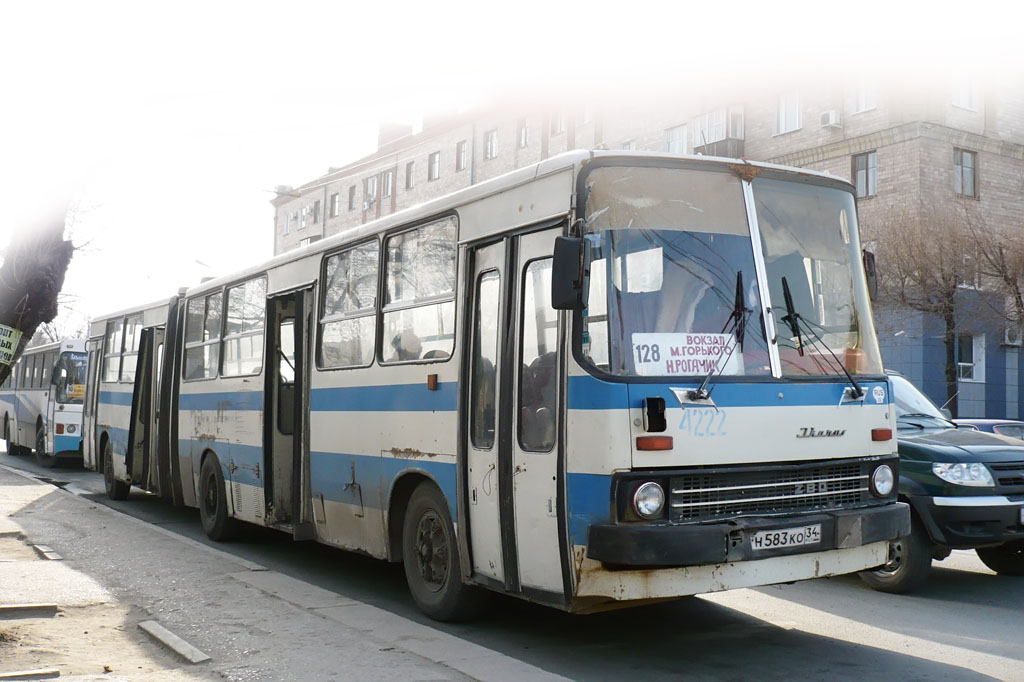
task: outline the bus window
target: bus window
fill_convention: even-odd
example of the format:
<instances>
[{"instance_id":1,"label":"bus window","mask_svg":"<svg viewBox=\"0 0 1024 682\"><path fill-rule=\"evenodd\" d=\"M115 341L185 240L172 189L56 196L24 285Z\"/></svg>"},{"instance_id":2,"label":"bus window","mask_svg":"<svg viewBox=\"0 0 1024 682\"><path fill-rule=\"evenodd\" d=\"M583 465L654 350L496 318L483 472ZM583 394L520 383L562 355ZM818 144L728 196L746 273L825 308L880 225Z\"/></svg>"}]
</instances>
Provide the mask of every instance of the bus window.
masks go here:
<instances>
[{"instance_id":1,"label":"bus window","mask_svg":"<svg viewBox=\"0 0 1024 682\"><path fill-rule=\"evenodd\" d=\"M496 374L498 343L498 303L500 299L500 276L495 270L481 274L478 282L476 296L471 394L470 430L473 447L489 450L495 442Z\"/></svg>"},{"instance_id":2,"label":"bus window","mask_svg":"<svg viewBox=\"0 0 1024 682\"><path fill-rule=\"evenodd\" d=\"M261 277L227 289L227 307L225 335L222 344L222 376L233 376L257 374L262 370L264 329L266 310L266 277Z\"/></svg>"},{"instance_id":3,"label":"bus window","mask_svg":"<svg viewBox=\"0 0 1024 682\"><path fill-rule=\"evenodd\" d=\"M130 383L134 382L143 326L143 314L139 314L126 317L124 329L124 348L121 367L120 382Z\"/></svg>"},{"instance_id":4,"label":"bus window","mask_svg":"<svg viewBox=\"0 0 1024 682\"><path fill-rule=\"evenodd\" d=\"M220 325L222 303L222 294L218 292L203 297L190 300L188 304L185 334L184 380L213 378L218 374Z\"/></svg>"},{"instance_id":5,"label":"bus window","mask_svg":"<svg viewBox=\"0 0 1024 682\"><path fill-rule=\"evenodd\" d=\"M107 320L104 347L103 373L102 380L106 382L115 382L119 379L123 333L123 319Z\"/></svg>"},{"instance_id":6,"label":"bus window","mask_svg":"<svg viewBox=\"0 0 1024 682\"><path fill-rule=\"evenodd\" d=\"M57 366L58 372L63 372L63 376L57 376L56 393L56 399L58 403L82 404L84 402L86 378L87 353L66 352L61 354Z\"/></svg>"},{"instance_id":7,"label":"bus window","mask_svg":"<svg viewBox=\"0 0 1024 682\"><path fill-rule=\"evenodd\" d=\"M557 388L557 312L550 307L551 271L551 259L533 261L527 266L523 283L522 304L522 354L519 397L520 407L519 438L522 449L532 451L550 451L555 441L555 416Z\"/></svg>"},{"instance_id":8,"label":"bus window","mask_svg":"<svg viewBox=\"0 0 1024 682\"><path fill-rule=\"evenodd\" d=\"M328 257L325 264L325 279L323 309L320 328L320 366L325 368L367 366L372 362L375 346L375 319L378 272L378 241L372 241Z\"/></svg>"},{"instance_id":9,"label":"bus window","mask_svg":"<svg viewBox=\"0 0 1024 682\"><path fill-rule=\"evenodd\" d=\"M455 309L454 296L456 269L456 221L452 217L389 237L386 243L386 297L383 318L384 337L383 362L397 362L424 359L448 359L454 348L454 329Z\"/></svg>"}]
</instances>

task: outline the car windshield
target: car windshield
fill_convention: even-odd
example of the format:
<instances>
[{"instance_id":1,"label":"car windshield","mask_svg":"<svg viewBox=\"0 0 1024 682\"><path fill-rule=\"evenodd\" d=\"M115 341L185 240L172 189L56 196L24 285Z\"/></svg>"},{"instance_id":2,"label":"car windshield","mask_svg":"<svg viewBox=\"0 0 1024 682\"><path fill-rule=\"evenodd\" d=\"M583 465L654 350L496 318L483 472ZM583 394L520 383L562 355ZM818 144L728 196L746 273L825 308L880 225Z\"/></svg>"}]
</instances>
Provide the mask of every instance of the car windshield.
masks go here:
<instances>
[{"instance_id":1,"label":"car windshield","mask_svg":"<svg viewBox=\"0 0 1024 682\"><path fill-rule=\"evenodd\" d=\"M950 423L935 404L909 381L902 376L890 375L893 388L893 398L897 419L929 419L938 420L946 424Z\"/></svg>"}]
</instances>

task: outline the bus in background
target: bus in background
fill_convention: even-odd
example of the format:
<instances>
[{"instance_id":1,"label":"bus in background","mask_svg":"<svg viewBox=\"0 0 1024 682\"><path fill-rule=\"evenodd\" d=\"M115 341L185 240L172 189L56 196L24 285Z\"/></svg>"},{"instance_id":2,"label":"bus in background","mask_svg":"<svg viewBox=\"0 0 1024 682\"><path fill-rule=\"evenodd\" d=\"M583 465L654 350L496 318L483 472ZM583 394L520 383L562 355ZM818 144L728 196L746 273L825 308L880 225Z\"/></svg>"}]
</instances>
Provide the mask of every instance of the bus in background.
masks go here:
<instances>
[{"instance_id":1,"label":"bus in background","mask_svg":"<svg viewBox=\"0 0 1024 682\"><path fill-rule=\"evenodd\" d=\"M156 370L135 371L132 399L117 397L135 430L120 436L99 424L88 432L110 455L115 476L127 467L114 439L135 445L145 432L158 434L157 468L174 478L170 498L199 509L204 530L213 540L229 538L240 520L401 563L416 605L436 620L463 619L480 606L484 588L580 613L712 591L851 573L885 564L891 541L909 530L909 508L896 500L897 459L891 403L874 328L859 239L852 186L826 173L705 157L576 150L358 227L180 293L177 316L167 309L158 414L142 381ZM89 387L112 392L116 353L127 354L128 315L93 325L94 342L110 363ZM133 341L133 369L156 361Z\"/></svg>"},{"instance_id":2,"label":"bus in background","mask_svg":"<svg viewBox=\"0 0 1024 682\"><path fill-rule=\"evenodd\" d=\"M161 464L169 467L172 463L167 454L158 457L157 446L167 438L159 438L160 414L171 414L166 405L161 406L160 385L164 356L164 340L169 318L173 333L178 305L177 296L172 298L94 318L91 323L89 344L90 374L84 416L84 427L87 435L83 449L83 460L86 468L102 472L108 497L117 500L127 499L132 485L170 498L172 478L169 469L161 474ZM174 359L174 354L165 356L169 362Z\"/></svg>"},{"instance_id":3,"label":"bus in background","mask_svg":"<svg viewBox=\"0 0 1024 682\"><path fill-rule=\"evenodd\" d=\"M3 421L3 431L8 454L23 455L34 451L36 460L42 466L53 467L59 459L73 459L82 457L82 409L86 385L86 364L85 339L70 339L26 349L0 389L0 409Z\"/></svg>"}]
</instances>

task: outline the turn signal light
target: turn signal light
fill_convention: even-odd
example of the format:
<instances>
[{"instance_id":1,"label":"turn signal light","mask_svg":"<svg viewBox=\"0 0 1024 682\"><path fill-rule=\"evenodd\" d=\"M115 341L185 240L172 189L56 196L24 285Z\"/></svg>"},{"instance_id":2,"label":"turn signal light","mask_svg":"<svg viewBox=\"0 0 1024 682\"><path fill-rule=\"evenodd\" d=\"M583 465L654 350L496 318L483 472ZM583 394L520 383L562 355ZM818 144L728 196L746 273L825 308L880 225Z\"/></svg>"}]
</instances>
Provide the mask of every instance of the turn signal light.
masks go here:
<instances>
[{"instance_id":1,"label":"turn signal light","mask_svg":"<svg viewBox=\"0 0 1024 682\"><path fill-rule=\"evenodd\" d=\"M670 436L641 436L636 438L636 446L638 450L669 450L673 449L673 438Z\"/></svg>"},{"instance_id":2,"label":"turn signal light","mask_svg":"<svg viewBox=\"0 0 1024 682\"><path fill-rule=\"evenodd\" d=\"M892 429L888 428L876 428L872 430L872 441L887 441L892 439Z\"/></svg>"},{"instance_id":3,"label":"turn signal light","mask_svg":"<svg viewBox=\"0 0 1024 682\"><path fill-rule=\"evenodd\" d=\"M64 433L64 424L60 423L56 423L56 435L60 435Z\"/></svg>"}]
</instances>

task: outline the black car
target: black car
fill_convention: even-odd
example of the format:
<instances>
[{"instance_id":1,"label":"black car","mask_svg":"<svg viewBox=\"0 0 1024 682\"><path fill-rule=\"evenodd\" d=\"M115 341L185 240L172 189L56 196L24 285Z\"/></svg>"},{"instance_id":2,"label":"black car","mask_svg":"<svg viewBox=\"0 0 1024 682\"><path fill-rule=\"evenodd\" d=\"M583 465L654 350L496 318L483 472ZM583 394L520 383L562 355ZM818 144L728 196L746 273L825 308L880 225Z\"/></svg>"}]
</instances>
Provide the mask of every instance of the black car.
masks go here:
<instances>
[{"instance_id":1,"label":"black car","mask_svg":"<svg viewBox=\"0 0 1024 682\"><path fill-rule=\"evenodd\" d=\"M905 593L919 587L927 577L932 561L946 558L953 549L974 549L986 566L1000 574L1024 577L1024 441L957 425L946 417L927 397L902 376L890 373L890 382L897 422L897 436L900 459L899 498L912 506L911 534L891 544L889 563L877 570L860 573L862 577L872 588L893 593Z\"/></svg>"}]
</instances>

